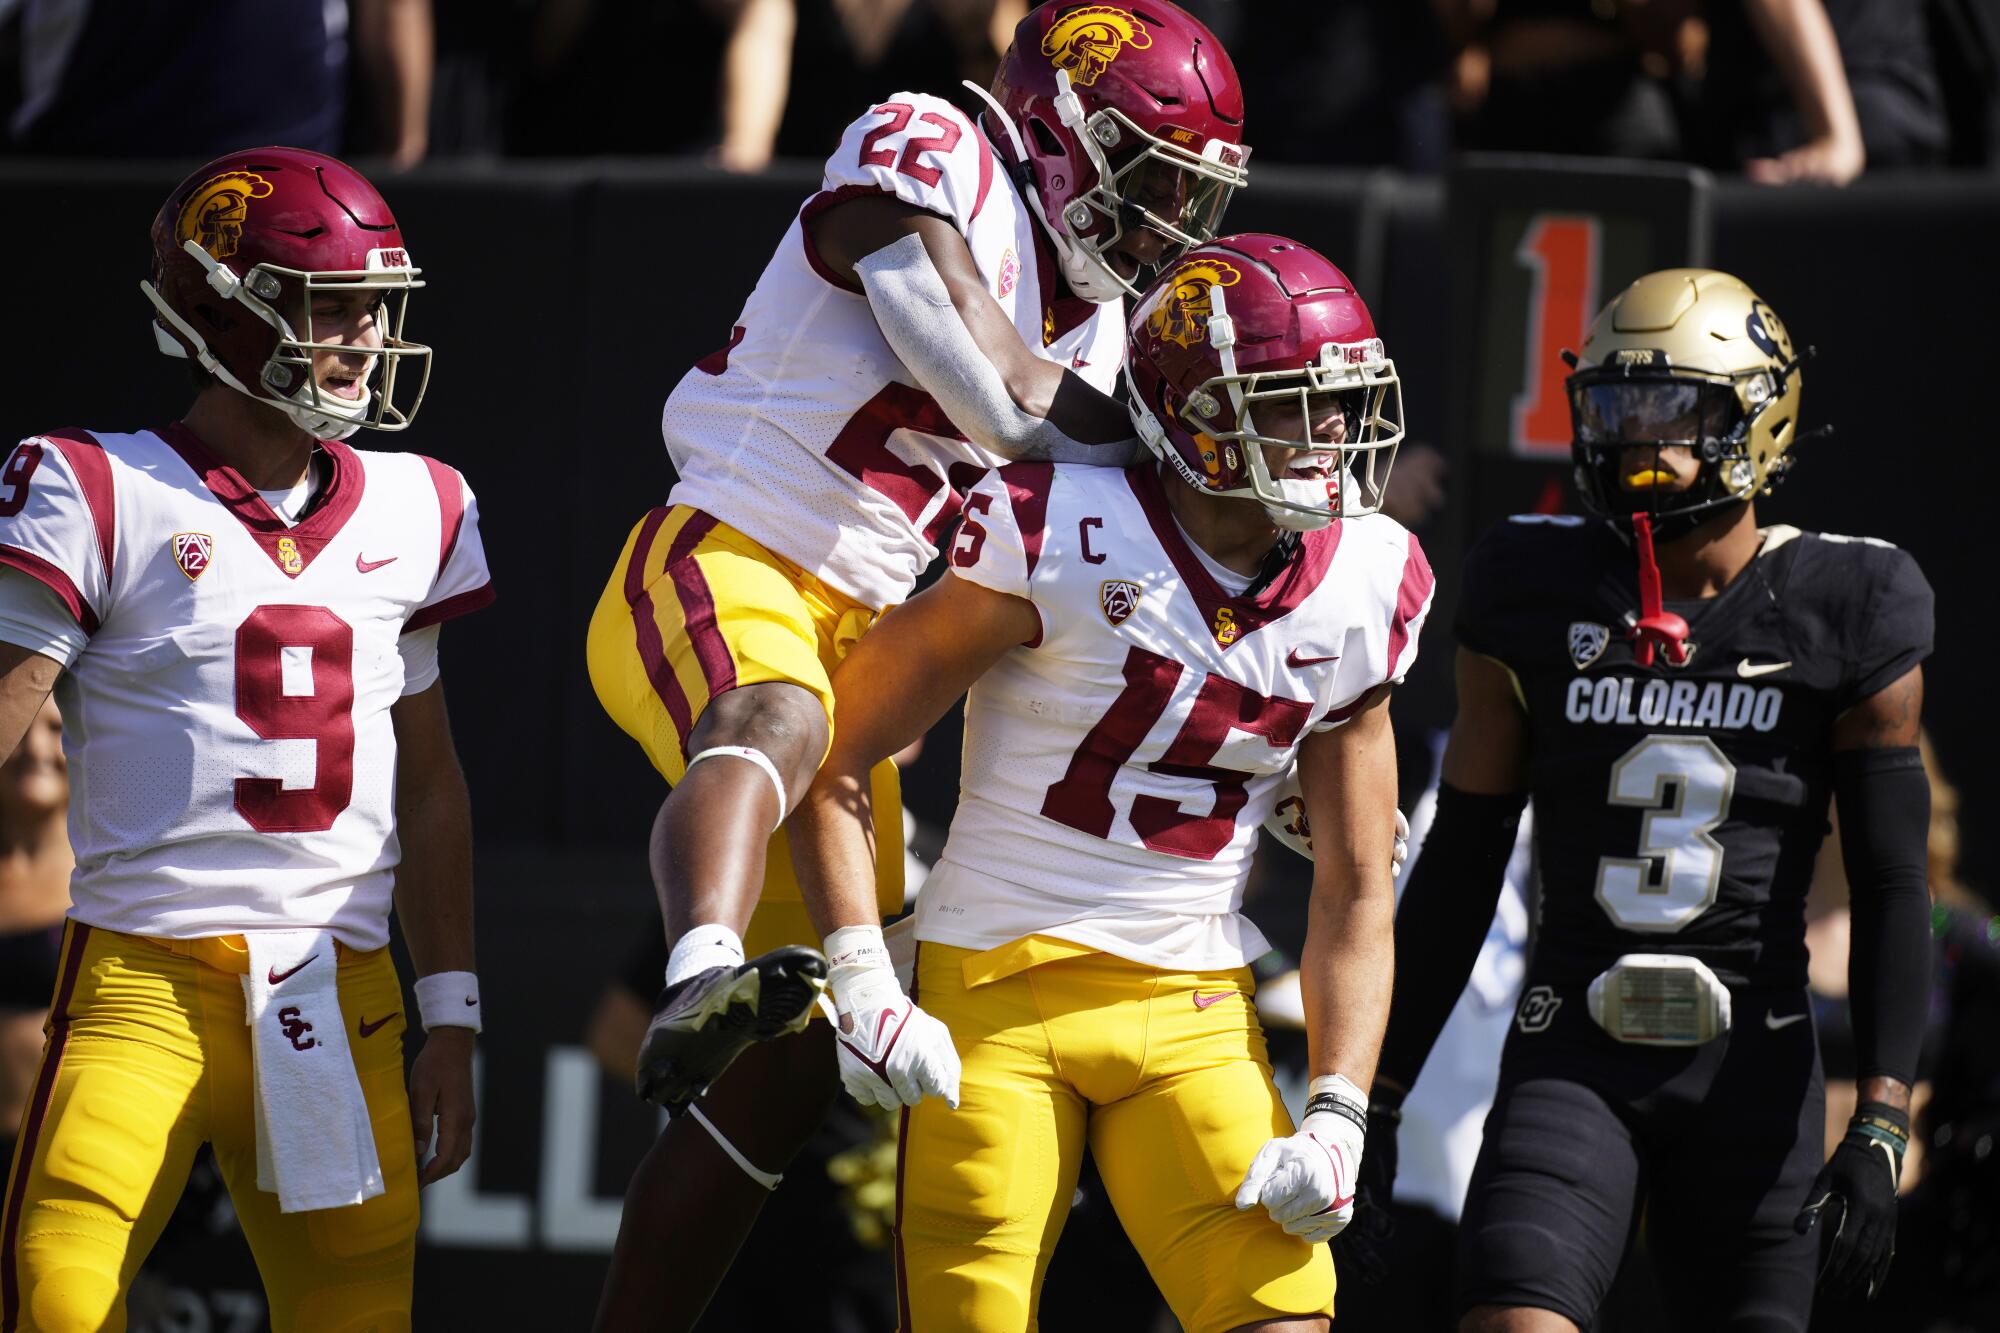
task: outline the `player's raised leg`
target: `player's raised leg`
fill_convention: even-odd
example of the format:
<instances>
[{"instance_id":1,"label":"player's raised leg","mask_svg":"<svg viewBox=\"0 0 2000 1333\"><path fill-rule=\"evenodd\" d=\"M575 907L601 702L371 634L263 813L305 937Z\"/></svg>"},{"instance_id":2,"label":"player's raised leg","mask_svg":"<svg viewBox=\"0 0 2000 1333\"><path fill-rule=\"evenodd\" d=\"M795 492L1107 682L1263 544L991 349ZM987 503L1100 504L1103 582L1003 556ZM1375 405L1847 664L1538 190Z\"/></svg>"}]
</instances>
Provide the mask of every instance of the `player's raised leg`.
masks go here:
<instances>
[{"instance_id":1,"label":"player's raised leg","mask_svg":"<svg viewBox=\"0 0 2000 1333\"><path fill-rule=\"evenodd\" d=\"M820 646L835 635L795 567L702 511L679 505L654 510L636 527L592 617L588 650L593 685L610 716L640 743L672 788L654 821L649 860L671 950L662 993L639 1056L639 1094L677 1111L693 1100L752 1042L799 1030L826 974L823 957L802 945L784 945L746 962L743 937L767 876L768 843L823 757L830 733L831 687Z\"/></svg>"}]
</instances>

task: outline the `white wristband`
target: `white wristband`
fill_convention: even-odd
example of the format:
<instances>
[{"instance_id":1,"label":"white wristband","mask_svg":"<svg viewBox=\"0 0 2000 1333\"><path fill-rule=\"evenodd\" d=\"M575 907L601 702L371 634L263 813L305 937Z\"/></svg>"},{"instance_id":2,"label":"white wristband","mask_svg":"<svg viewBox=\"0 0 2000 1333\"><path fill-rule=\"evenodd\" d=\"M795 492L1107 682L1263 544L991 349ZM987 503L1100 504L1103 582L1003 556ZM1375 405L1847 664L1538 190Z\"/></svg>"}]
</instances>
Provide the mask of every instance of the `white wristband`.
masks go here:
<instances>
[{"instance_id":1,"label":"white wristband","mask_svg":"<svg viewBox=\"0 0 2000 1333\"><path fill-rule=\"evenodd\" d=\"M431 974L418 978L414 986L422 1025L426 1031L443 1026L471 1028L475 1033L482 1031L478 980L475 973L464 971Z\"/></svg>"},{"instance_id":2,"label":"white wristband","mask_svg":"<svg viewBox=\"0 0 2000 1333\"><path fill-rule=\"evenodd\" d=\"M880 1007L902 994L880 925L841 927L825 937L822 948L829 961L828 988L838 1012L849 1013L859 1009Z\"/></svg>"}]
</instances>

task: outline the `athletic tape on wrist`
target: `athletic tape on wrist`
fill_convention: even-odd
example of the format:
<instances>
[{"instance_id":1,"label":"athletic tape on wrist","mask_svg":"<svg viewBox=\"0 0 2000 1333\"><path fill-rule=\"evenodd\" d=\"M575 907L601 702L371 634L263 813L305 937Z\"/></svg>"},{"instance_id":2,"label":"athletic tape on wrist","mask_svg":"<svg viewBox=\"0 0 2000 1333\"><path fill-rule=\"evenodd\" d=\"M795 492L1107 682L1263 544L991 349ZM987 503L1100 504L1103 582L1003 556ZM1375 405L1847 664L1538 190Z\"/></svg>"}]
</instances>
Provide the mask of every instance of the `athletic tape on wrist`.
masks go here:
<instances>
[{"instance_id":1,"label":"athletic tape on wrist","mask_svg":"<svg viewBox=\"0 0 2000 1333\"><path fill-rule=\"evenodd\" d=\"M443 1026L470 1028L475 1034L482 1030L478 979L475 973L467 971L433 973L419 978L414 985L421 1024L426 1031Z\"/></svg>"},{"instance_id":2,"label":"athletic tape on wrist","mask_svg":"<svg viewBox=\"0 0 2000 1333\"><path fill-rule=\"evenodd\" d=\"M713 1124L697 1106L689 1105L688 1111L732 1161L757 1183L769 1191L774 1191L782 1181L784 1175L764 1172L752 1164Z\"/></svg>"},{"instance_id":3,"label":"athletic tape on wrist","mask_svg":"<svg viewBox=\"0 0 2000 1333\"><path fill-rule=\"evenodd\" d=\"M778 798L778 817L773 830L782 826L788 812L788 798L784 782L775 765L763 752L751 747L726 745L710 747L689 757L684 771L689 770L697 763L713 757L734 757L750 761L763 771L774 787Z\"/></svg>"}]
</instances>

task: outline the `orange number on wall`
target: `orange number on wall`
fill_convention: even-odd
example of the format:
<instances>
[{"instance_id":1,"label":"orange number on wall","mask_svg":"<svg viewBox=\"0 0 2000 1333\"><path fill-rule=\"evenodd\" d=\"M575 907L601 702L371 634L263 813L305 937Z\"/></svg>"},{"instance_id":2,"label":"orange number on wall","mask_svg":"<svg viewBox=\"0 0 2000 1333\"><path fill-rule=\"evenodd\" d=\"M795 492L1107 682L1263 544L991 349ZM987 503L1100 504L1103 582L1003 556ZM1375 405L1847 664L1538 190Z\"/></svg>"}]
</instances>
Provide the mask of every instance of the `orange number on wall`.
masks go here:
<instances>
[{"instance_id":1,"label":"orange number on wall","mask_svg":"<svg viewBox=\"0 0 2000 1333\"><path fill-rule=\"evenodd\" d=\"M1516 454L1530 456L1567 456L1571 437L1570 415L1563 382L1569 370L1559 357L1563 348L1579 349L1598 304L1600 225L1597 217L1540 213L1531 216L1514 258L1532 273L1525 334L1524 390L1513 398L1510 417L1510 445Z\"/></svg>"}]
</instances>

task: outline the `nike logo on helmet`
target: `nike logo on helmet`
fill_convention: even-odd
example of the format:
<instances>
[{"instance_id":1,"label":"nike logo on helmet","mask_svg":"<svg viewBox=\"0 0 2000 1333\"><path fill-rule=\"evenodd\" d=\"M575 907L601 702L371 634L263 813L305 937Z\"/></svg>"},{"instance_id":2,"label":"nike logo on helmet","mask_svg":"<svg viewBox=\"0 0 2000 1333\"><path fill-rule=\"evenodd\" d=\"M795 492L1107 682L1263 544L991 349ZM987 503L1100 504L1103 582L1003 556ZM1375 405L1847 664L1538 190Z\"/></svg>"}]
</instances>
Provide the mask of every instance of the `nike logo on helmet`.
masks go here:
<instances>
[{"instance_id":1,"label":"nike logo on helmet","mask_svg":"<svg viewBox=\"0 0 2000 1333\"><path fill-rule=\"evenodd\" d=\"M317 953L290 968L281 971L274 966L269 969L267 978L268 984L275 986L294 975L312 962L316 960Z\"/></svg>"},{"instance_id":2,"label":"nike logo on helmet","mask_svg":"<svg viewBox=\"0 0 2000 1333\"><path fill-rule=\"evenodd\" d=\"M369 1037L397 1016L401 1011L393 1011L390 1015L372 1022L362 1019L358 1025L359 1035L363 1038Z\"/></svg>"},{"instance_id":3,"label":"nike logo on helmet","mask_svg":"<svg viewBox=\"0 0 2000 1333\"><path fill-rule=\"evenodd\" d=\"M1781 1018L1768 1010L1765 1015L1765 1024L1768 1030L1776 1031L1804 1020L1808 1017L1807 1013L1799 1013L1786 1016Z\"/></svg>"},{"instance_id":4,"label":"nike logo on helmet","mask_svg":"<svg viewBox=\"0 0 2000 1333\"><path fill-rule=\"evenodd\" d=\"M1199 1010L1205 1010L1215 1004L1238 993L1234 991L1225 991L1205 996L1199 991L1195 991L1192 996L1195 1007Z\"/></svg>"},{"instance_id":5,"label":"nike logo on helmet","mask_svg":"<svg viewBox=\"0 0 2000 1333\"><path fill-rule=\"evenodd\" d=\"M1793 662L1789 660L1772 663L1752 663L1747 657L1739 661L1736 669L1738 676L1747 680L1785 670L1793 666Z\"/></svg>"},{"instance_id":6,"label":"nike logo on helmet","mask_svg":"<svg viewBox=\"0 0 2000 1333\"><path fill-rule=\"evenodd\" d=\"M1287 665L1295 670L1313 665L1322 664L1338 660L1339 655L1301 657L1301 653L1295 648L1289 651L1286 658Z\"/></svg>"},{"instance_id":7,"label":"nike logo on helmet","mask_svg":"<svg viewBox=\"0 0 2000 1333\"><path fill-rule=\"evenodd\" d=\"M392 556L380 560L370 561L365 559L358 551L355 566L358 573L368 573L395 561L400 557Z\"/></svg>"}]
</instances>

